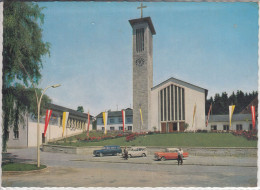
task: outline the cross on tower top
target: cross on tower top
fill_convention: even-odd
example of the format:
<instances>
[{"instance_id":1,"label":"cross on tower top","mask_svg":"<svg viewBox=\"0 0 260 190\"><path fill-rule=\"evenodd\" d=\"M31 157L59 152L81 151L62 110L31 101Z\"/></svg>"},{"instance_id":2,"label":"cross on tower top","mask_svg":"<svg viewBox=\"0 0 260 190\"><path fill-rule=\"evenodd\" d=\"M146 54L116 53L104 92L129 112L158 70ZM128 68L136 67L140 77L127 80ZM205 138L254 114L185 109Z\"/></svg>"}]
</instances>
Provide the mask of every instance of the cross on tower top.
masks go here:
<instances>
[{"instance_id":1,"label":"cross on tower top","mask_svg":"<svg viewBox=\"0 0 260 190\"><path fill-rule=\"evenodd\" d=\"M142 11L143 8L147 8L147 6L143 6L142 2L140 7L137 7L137 9L141 9L141 14L141 18L143 18L143 9Z\"/></svg>"}]
</instances>

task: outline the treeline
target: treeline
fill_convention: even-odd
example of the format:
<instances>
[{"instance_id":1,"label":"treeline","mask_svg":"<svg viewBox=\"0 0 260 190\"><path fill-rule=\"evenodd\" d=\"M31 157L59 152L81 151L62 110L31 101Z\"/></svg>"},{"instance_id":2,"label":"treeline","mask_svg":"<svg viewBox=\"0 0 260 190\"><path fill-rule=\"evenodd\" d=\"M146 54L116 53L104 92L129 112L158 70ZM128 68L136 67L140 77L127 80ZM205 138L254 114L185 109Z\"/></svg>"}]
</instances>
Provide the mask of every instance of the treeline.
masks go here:
<instances>
[{"instance_id":1,"label":"treeline","mask_svg":"<svg viewBox=\"0 0 260 190\"><path fill-rule=\"evenodd\" d=\"M250 93L245 93L240 90L239 90L235 93L234 91L229 97L228 94L225 92L224 91L221 95L217 93L214 97L215 98L211 97L206 101L206 115L207 115L211 104L212 102L212 114L215 115L220 114L218 115L225 114L229 114L229 105L235 105L235 108L234 113L238 113L242 111L258 94L257 90Z\"/></svg>"}]
</instances>

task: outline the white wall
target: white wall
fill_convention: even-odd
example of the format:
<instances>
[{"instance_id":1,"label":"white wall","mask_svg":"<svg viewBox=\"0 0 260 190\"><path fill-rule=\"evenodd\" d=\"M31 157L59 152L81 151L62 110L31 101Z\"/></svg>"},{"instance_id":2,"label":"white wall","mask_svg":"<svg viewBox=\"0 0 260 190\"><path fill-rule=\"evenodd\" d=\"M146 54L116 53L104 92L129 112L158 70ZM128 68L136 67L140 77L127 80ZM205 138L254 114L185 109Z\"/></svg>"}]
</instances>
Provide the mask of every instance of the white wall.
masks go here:
<instances>
[{"instance_id":1,"label":"white wall","mask_svg":"<svg viewBox=\"0 0 260 190\"><path fill-rule=\"evenodd\" d=\"M28 142L27 133L28 129L27 131L27 125L20 125L19 128L19 138L14 138L14 135L13 128L10 128L9 131L9 140L7 142L7 148L24 148L28 146L27 144Z\"/></svg>"},{"instance_id":2,"label":"white wall","mask_svg":"<svg viewBox=\"0 0 260 190\"><path fill-rule=\"evenodd\" d=\"M52 141L67 137L74 135L80 134L81 133L87 129L87 124L86 124L83 129L78 128L78 129L73 130L69 128L66 128L64 132L64 136L62 138L62 126L53 125L49 125L46 134L46 142ZM37 146L37 123L35 122L29 122L28 131L28 147L32 147ZM42 144L42 133L44 133L44 124L42 123L40 123L40 144ZM92 126L90 123L90 130L92 130Z\"/></svg>"},{"instance_id":3,"label":"white wall","mask_svg":"<svg viewBox=\"0 0 260 190\"><path fill-rule=\"evenodd\" d=\"M159 112L160 114L160 110L159 104L160 106L159 94L161 89L163 89L172 84L184 88L185 97L185 122L189 124L189 126L188 130L193 130L195 127L195 130L200 129L205 129L205 90L183 82L176 82L170 81L152 90L151 97L152 104L151 109L152 114L151 121L151 125L149 129L149 130L153 131L153 126L157 126L157 130L160 130L160 117ZM196 112L194 122L194 128L192 128L193 116L194 106L196 102Z\"/></svg>"}]
</instances>

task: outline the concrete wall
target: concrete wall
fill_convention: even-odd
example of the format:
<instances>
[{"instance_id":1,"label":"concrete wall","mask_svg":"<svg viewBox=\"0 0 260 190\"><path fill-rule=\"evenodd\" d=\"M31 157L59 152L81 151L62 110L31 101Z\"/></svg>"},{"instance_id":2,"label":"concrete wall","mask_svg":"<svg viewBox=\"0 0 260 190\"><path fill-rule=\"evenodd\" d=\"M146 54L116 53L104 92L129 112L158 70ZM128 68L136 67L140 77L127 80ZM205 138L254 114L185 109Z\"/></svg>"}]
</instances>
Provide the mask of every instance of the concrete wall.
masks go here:
<instances>
[{"instance_id":1,"label":"concrete wall","mask_svg":"<svg viewBox=\"0 0 260 190\"><path fill-rule=\"evenodd\" d=\"M159 94L161 89L163 89L172 84L184 88L185 110L185 122L189 124L189 128L186 130L201 129L205 129L205 90L201 88L195 87L192 85L188 84L184 82L173 81L169 81L156 88L152 89L151 98L152 102L151 111L152 113L150 130L153 130L153 126L156 126L158 131L160 128L160 105ZM194 122L194 126L192 129L194 106L196 102L196 112Z\"/></svg>"},{"instance_id":2,"label":"concrete wall","mask_svg":"<svg viewBox=\"0 0 260 190\"><path fill-rule=\"evenodd\" d=\"M190 156L244 156L248 157L249 156L256 157L257 155L257 148L216 148L212 147L212 148L191 147L190 147L184 147L183 150L184 152L188 152ZM79 154L92 155L92 154L94 150L98 150L102 148L102 146L98 146L80 147L71 147L55 145L44 145L43 147L43 151L50 152L62 152L72 154ZM156 152L160 152L166 150L164 149L168 147L147 147L148 155L152 155ZM121 147L122 149L125 147Z\"/></svg>"},{"instance_id":3,"label":"concrete wall","mask_svg":"<svg viewBox=\"0 0 260 190\"><path fill-rule=\"evenodd\" d=\"M18 148L33 147L37 146L37 122L31 121L27 119L27 124L19 127L19 138L17 139L14 138L14 133L12 129L10 129L9 136L9 140L7 143L7 147L10 148ZM48 142L58 140L63 138L62 135L62 129L61 125L49 125L46 134L46 141L44 142ZM64 137L67 137L79 134L87 130L87 124L82 128L84 129L78 128L70 129L72 128L66 128L64 133ZM40 123L40 144L42 144L42 133L44 133L44 123ZM89 130L92 130L92 124L90 124Z\"/></svg>"},{"instance_id":4,"label":"concrete wall","mask_svg":"<svg viewBox=\"0 0 260 190\"><path fill-rule=\"evenodd\" d=\"M24 125L19 125L19 138L15 138L13 130L13 128L10 128L9 131L9 139L7 143L7 147L10 148L23 148L28 147L28 134L27 123L28 121L27 118Z\"/></svg>"},{"instance_id":5,"label":"concrete wall","mask_svg":"<svg viewBox=\"0 0 260 190\"><path fill-rule=\"evenodd\" d=\"M151 97L150 90L153 85L153 61L152 56L153 58L152 49L152 35L149 26L147 22L141 22L134 25L133 28L133 64L132 62L133 68L133 132L148 131L150 119L151 113L150 115ZM136 50L136 29L140 28L144 28L144 51L138 52ZM136 61L139 59L144 59L144 64L141 66L136 65ZM140 107L141 107L142 112L143 124L141 124Z\"/></svg>"},{"instance_id":6,"label":"concrete wall","mask_svg":"<svg viewBox=\"0 0 260 190\"><path fill-rule=\"evenodd\" d=\"M74 135L80 134L81 133L87 129L87 123L82 130L81 128L76 129L66 128L64 132L64 137L62 137L62 132L63 130L61 124L60 126L54 125L49 125L46 134L46 142L52 141L67 137ZM28 131L28 147L33 147L37 146L37 123L35 122L29 122ZM40 123L40 144L42 144L42 133L44 133L44 124L42 123ZM92 124L90 127L90 131L92 128Z\"/></svg>"}]
</instances>

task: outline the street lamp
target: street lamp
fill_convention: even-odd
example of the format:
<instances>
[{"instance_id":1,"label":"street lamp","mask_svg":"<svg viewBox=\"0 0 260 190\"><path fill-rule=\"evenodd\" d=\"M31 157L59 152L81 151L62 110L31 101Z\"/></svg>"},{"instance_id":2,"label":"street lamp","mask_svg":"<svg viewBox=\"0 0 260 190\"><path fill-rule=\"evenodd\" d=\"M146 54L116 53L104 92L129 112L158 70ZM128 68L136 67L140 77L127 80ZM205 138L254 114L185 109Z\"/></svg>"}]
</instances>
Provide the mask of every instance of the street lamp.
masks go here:
<instances>
[{"instance_id":1,"label":"street lamp","mask_svg":"<svg viewBox=\"0 0 260 190\"><path fill-rule=\"evenodd\" d=\"M28 73L26 69L25 70L25 66L21 63L20 62L21 67L22 67L29 78L34 89L37 103L38 118L37 123L37 167L40 167L40 129L39 124L40 112L40 108L41 100L46 90L51 87L53 88L57 88L57 87L61 86L61 84L57 84L46 87L42 93L40 98L39 100L37 92L36 90L36 86L35 88L34 83L31 77Z\"/></svg>"},{"instance_id":2,"label":"street lamp","mask_svg":"<svg viewBox=\"0 0 260 190\"><path fill-rule=\"evenodd\" d=\"M57 84L53 85L46 87L43 91L39 100L39 101L37 101L37 105L38 111L37 129L37 167L40 167L40 128L39 124L40 120L40 106L42 98L47 89L53 87L51 88L56 88L62 85L60 84ZM36 92L36 94L37 100L38 100L38 97Z\"/></svg>"}]
</instances>

